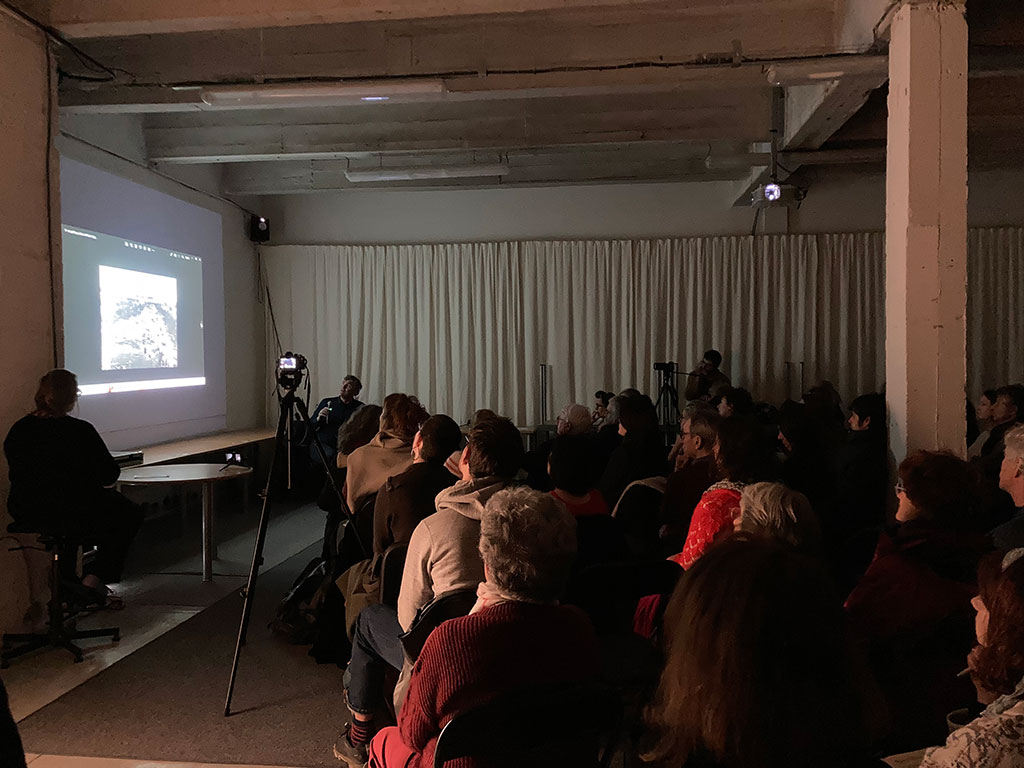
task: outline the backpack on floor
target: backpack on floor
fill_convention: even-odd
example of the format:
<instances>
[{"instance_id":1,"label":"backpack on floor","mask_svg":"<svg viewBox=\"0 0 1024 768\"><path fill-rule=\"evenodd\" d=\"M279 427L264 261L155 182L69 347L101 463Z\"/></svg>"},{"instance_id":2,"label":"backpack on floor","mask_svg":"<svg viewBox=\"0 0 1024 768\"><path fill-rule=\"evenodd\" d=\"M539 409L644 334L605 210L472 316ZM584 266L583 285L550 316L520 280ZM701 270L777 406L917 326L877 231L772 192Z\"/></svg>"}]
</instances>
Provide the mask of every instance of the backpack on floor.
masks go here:
<instances>
[{"instance_id":1,"label":"backpack on floor","mask_svg":"<svg viewBox=\"0 0 1024 768\"><path fill-rule=\"evenodd\" d=\"M323 585L330 577L327 571L327 561L320 557L311 560L300 573L278 605L274 619L267 625L273 632L294 644L303 645L312 643L316 632L317 612L317 598Z\"/></svg>"}]
</instances>

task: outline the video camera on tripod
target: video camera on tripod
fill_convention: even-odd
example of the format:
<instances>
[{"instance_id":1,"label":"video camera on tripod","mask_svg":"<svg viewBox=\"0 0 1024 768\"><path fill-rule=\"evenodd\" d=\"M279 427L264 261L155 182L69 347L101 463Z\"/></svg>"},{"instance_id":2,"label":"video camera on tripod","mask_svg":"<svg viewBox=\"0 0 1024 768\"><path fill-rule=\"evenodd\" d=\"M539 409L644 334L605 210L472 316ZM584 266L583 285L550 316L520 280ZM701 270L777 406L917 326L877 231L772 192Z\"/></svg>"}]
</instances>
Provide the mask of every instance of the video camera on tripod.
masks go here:
<instances>
[{"instance_id":1,"label":"video camera on tripod","mask_svg":"<svg viewBox=\"0 0 1024 768\"><path fill-rule=\"evenodd\" d=\"M278 359L276 370L276 378L278 385L287 390L294 391L301 385L303 377L308 367L307 359L302 354L294 354L290 350Z\"/></svg>"}]
</instances>

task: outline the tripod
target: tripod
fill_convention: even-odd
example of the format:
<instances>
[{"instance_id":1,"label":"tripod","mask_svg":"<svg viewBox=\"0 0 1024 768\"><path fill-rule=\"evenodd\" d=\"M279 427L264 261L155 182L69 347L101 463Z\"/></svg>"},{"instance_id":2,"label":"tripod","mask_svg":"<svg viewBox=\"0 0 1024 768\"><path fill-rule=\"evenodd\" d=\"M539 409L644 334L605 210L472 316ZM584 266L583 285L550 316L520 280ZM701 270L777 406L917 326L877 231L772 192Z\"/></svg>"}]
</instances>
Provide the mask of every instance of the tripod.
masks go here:
<instances>
[{"instance_id":1,"label":"tripod","mask_svg":"<svg viewBox=\"0 0 1024 768\"><path fill-rule=\"evenodd\" d=\"M284 395L279 395L280 415L268 475L247 584L240 592L244 600L225 703L224 715L229 717L233 692L236 680L242 647L245 645L259 569L263 562L263 552L268 528L271 487L277 455L283 445L288 452L287 458L289 467L288 485L291 486L290 467L290 435L293 418L293 408L298 410L301 419L312 438L320 459L327 471L327 478L339 500L340 506L349 523L349 528L365 556L369 557L369 551L360 537L350 511L329 467L329 461L315 430L311 424L306 404L296 393L298 379L288 382Z\"/></svg>"},{"instance_id":2,"label":"tripod","mask_svg":"<svg viewBox=\"0 0 1024 768\"><path fill-rule=\"evenodd\" d=\"M674 383L674 378L677 374L675 370L675 363L664 363L666 367L657 369L661 376L661 384L655 407L663 426L673 426L679 419L678 392Z\"/></svg>"}]
</instances>

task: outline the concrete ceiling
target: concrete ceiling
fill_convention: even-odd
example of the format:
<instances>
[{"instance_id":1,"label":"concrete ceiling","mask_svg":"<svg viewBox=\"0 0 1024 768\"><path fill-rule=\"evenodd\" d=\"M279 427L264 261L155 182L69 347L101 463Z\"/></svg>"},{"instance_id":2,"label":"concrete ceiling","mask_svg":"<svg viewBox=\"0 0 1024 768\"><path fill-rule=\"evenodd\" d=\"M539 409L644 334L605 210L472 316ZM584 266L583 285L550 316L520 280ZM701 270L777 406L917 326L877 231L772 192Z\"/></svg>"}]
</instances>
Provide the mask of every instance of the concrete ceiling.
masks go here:
<instances>
[{"instance_id":1,"label":"concrete ceiling","mask_svg":"<svg viewBox=\"0 0 1024 768\"><path fill-rule=\"evenodd\" d=\"M241 196L374 186L471 186L665 180L734 180L738 201L766 175L763 147L751 148L771 135L773 102L785 124L780 140L788 172L810 165L881 162L884 148L884 98L880 137L877 90L887 79L886 22L891 0L361 0L109 0L21 0L22 9L74 41L82 53L63 50L60 101L62 114L140 114L149 161L160 164L220 164L225 192ZM986 73L972 106L980 125L1013 102L1018 63L1010 58L1024 42L1019 23L993 20L998 0L974 0L982 44L971 35ZM501 177L353 183L344 172L372 168L462 168L475 165L508 166ZM228 85L279 94L265 103L211 104L210 90ZM363 90L314 99L309 94L340 83ZM280 95L280 87L313 89L301 102ZM387 101L362 101L376 90L389 94Z\"/></svg>"}]
</instances>

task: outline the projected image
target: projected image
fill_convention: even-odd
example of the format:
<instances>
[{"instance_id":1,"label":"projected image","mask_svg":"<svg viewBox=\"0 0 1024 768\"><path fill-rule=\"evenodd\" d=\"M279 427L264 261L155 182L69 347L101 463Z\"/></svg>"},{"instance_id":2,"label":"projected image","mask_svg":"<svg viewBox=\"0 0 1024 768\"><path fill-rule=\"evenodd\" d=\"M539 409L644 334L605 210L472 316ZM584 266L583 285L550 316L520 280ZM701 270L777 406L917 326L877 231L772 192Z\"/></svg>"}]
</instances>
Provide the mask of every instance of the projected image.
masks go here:
<instances>
[{"instance_id":1,"label":"projected image","mask_svg":"<svg viewBox=\"0 0 1024 768\"><path fill-rule=\"evenodd\" d=\"M178 334L177 325L178 297L177 280L171 277L115 267L100 265L99 270L102 369L107 371L161 368L176 368L178 364Z\"/></svg>"}]
</instances>

